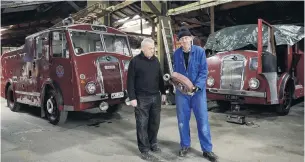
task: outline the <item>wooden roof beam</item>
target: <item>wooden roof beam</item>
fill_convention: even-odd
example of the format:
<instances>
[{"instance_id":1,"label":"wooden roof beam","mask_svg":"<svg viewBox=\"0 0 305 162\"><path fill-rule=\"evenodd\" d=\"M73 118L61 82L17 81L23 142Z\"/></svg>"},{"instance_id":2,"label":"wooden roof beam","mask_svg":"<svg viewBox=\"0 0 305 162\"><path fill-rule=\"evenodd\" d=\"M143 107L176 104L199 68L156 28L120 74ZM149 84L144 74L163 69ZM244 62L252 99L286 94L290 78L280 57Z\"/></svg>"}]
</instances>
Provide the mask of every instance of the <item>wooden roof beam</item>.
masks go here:
<instances>
[{"instance_id":1,"label":"wooden roof beam","mask_svg":"<svg viewBox=\"0 0 305 162\"><path fill-rule=\"evenodd\" d=\"M179 17L175 17L174 20L179 21L185 22L187 23L200 25L209 27L210 25L211 27L211 23L210 21L204 22L200 21L196 19L197 20L187 18ZM222 28L225 27L220 25L214 24L216 28Z\"/></svg>"},{"instance_id":2,"label":"wooden roof beam","mask_svg":"<svg viewBox=\"0 0 305 162\"><path fill-rule=\"evenodd\" d=\"M145 4L146 2L146 4L154 14L158 16L162 14L161 13L155 5L150 1L144 1Z\"/></svg>"},{"instance_id":3,"label":"wooden roof beam","mask_svg":"<svg viewBox=\"0 0 305 162\"><path fill-rule=\"evenodd\" d=\"M135 5L136 6L128 6L129 8L135 12L137 12L141 14L139 16L143 17L147 19L151 22L153 22L153 20L147 13L143 12L141 12L141 8L139 8L139 7Z\"/></svg>"},{"instance_id":4,"label":"wooden roof beam","mask_svg":"<svg viewBox=\"0 0 305 162\"><path fill-rule=\"evenodd\" d=\"M96 13L96 17L99 18L100 18L106 15L106 14L114 12L126 7L138 1L139 0L132 0L130 1L125 1L114 6L107 7L106 9L102 9L101 11Z\"/></svg>"},{"instance_id":5,"label":"wooden roof beam","mask_svg":"<svg viewBox=\"0 0 305 162\"><path fill-rule=\"evenodd\" d=\"M67 3L68 3L77 11L81 10L79 9L81 8L72 1L67 1Z\"/></svg>"},{"instance_id":6,"label":"wooden roof beam","mask_svg":"<svg viewBox=\"0 0 305 162\"><path fill-rule=\"evenodd\" d=\"M219 8L219 10L226 10L240 7L254 4L259 3L264 1L237 1L235 2L229 3L221 5Z\"/></svg>"},{"instance_id":7,"label":"wooden roof beam","mask_svg":"<svg viewBox=\"0 0 305 162\"><path fill-rule=\"evenodd\" d=\"M214 6L230 2L235 1L233 0L201 0L198 2L196 2L188 4L184 6L183 6L168 10L167 15L169 16L176 15L193 11L197 10Z\"/></svg>"}]
</instances>

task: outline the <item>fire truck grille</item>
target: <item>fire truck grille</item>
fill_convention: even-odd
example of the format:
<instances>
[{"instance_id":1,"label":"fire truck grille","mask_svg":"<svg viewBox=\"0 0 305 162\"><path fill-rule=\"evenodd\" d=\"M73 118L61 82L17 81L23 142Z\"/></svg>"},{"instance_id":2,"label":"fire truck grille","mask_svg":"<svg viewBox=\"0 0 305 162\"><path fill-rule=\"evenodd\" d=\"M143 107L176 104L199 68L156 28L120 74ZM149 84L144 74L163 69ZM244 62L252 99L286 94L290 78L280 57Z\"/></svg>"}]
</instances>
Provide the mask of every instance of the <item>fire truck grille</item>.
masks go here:
<instances>
[{"instance_id":1,"label":"fire truck grille","mask_svg":"<svg viewBox=\"0 0 305 162\"><path fill-rule=\"evenodd\" d=\"M101 87L101 93L107 93L122 92L123 90L123 84L121 68L118 59L112 56L104 56L99 58L98 63L97 70L99 79L99 83Z\"/></svg>"},{"instance_id":2,"label":"fire truck grille","mask_svg":"<svg viewBox=\"0 0 305 162\"><path fill-rule=\"evenodd\" d=\"M243 76L244 68L244 61L240 60L223 60L222 64L221 81L221 89L225 89L240 90L242 87Z\"/></svg>"}]
</instances>

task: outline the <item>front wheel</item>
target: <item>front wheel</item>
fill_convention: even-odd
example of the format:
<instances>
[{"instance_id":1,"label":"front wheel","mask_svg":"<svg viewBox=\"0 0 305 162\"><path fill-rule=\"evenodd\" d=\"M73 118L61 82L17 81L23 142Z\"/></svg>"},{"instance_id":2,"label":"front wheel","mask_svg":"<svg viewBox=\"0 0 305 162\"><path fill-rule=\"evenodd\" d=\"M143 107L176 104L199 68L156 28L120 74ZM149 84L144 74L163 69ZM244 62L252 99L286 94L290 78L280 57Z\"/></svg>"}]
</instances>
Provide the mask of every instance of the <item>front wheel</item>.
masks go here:
<instances>
[{"instance_id":1,"label":"front wheel","mask_svg":"<svg viewBox=\"0 0 305 162\"><path fill-rule=\"evenodd\" d=\"M68 114L68 112L66 111L61 111L57 108L59 108L59 101L61 100L57 94L55 90L50 90L47 94L45 104L44 103L45 107L46 115L51 124L55 125L60 124L64 124L66 121Z\"/></svg>"},{"instance_id":2,"label":"front wheel","mask_svg":"<svg viewBox=\"0 0 305 162\"><path fill-rule=\"evenodd\" d=\"M287 85L285 88L284 95L283 94L284 100L283 104L276 105L276 110L279 115L287 115L289 112L291 108L293 99L292 98L292 94L293 92L291 86Z\"/></svg>"},{"instance_id":3,"label":"front wheel","mask_svg":"<svg viewBox=\"0 0 305 162\"><path fill-rule=\"evenodd\" d=\"M7 90L6 95L7 93L7 105L10 109L10 110L14 112L18 112L20 110L21 104L16 102L16 100L15 96L13 92L13 88L12 85L10 85Z\"/></svg>"}]
</instances>

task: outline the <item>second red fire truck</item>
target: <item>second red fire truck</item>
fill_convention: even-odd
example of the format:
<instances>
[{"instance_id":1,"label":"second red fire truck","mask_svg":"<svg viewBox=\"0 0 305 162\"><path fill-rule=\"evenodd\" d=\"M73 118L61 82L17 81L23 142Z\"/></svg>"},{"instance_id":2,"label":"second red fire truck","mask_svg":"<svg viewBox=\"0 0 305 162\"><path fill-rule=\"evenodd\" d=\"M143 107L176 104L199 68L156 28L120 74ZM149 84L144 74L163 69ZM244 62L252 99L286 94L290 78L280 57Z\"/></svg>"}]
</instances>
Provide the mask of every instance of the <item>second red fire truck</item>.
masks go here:
<instances>
[{"instance_id":1,"label":"second red fire truck","mask_svg":"<svg viewBox=\"0 0 305 162\"><path fill-rule=\"evenodd\" d=\"M233 26L222 29L216 32L209 37L205 47L206 51L212 51L216 54L207 58L208 67L209 71L207 81L207 99L216 101L223 108L230 108L230 104L234 108L242 104L247 104L266 105L273 106L278 113L282 115L288 115L293 100L304 96L304 27L293 25L271 25L259 18L258 24Z\"/></svg>"}]
</instances>

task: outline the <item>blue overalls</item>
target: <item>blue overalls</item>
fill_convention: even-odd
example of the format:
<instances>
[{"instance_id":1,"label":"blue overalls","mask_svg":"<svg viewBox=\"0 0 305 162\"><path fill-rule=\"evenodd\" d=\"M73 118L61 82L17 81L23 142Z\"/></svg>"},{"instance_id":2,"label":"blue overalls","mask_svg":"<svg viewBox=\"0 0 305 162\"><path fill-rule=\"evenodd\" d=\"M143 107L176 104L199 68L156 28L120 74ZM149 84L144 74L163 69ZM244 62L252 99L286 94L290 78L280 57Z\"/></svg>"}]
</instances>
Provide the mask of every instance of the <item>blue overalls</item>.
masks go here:
<instances>
[{"instance_id":1,"label":"blue overalls","mask_svg":"<svg viewBox=\"0 0 305 162\"><path fill-rule=\"evenodd\" d=\"M207 77L208 69L206 61L206 55L204 49L196 45L192 45L191 50L189 56L189 61L187 69L185 67L184 57L183 54L182 47L178 49L174 52L174 64L173 62L174 71L184 75L189 78L192 83L201 89L192 96L183 94L177 89L175 97L176 101L176 107L178 123L180 138L180 143L181 147L190 147L191 140L190 139L190 128L189 124L191 115L191 108L192 108L196 119L199 139L202 151L211 152L212 150L212 146L210 132L210 127L208 121L208 117L206 95L206 81Z\"/></svg>"}]
</instances>

